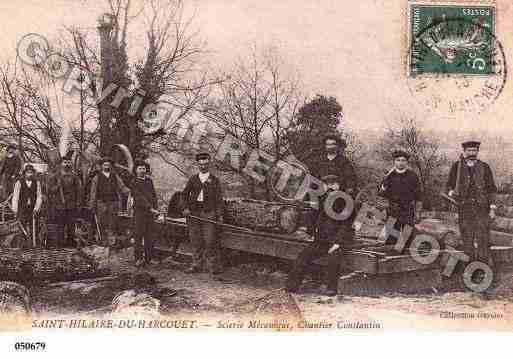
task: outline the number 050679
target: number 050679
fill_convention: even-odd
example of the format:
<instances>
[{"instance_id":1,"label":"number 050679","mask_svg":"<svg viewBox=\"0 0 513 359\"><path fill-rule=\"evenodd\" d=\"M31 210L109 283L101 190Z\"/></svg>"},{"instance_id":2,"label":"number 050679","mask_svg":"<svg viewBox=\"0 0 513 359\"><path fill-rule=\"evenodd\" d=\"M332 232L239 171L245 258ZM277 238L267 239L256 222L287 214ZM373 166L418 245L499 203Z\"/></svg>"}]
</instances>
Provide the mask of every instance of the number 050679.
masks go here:
<instances>
[{"instance_id":1,"label":"number 050679","mask_svg":"<svg viewBox=\"0 0 513 359\"><path fill-rule=\"evenodd\" d=\"M15 350L24 351L34 351L45 350L47 345L43 342L16 342L14 346Z\"/></svg>"}]
</instances>

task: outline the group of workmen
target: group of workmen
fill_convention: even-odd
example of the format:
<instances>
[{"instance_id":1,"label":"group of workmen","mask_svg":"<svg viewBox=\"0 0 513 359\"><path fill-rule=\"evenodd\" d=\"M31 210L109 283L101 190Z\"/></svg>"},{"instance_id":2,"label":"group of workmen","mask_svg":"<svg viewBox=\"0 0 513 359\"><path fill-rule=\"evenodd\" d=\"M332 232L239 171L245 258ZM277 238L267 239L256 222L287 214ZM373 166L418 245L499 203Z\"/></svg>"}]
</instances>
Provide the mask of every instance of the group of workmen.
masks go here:
<instances>
[{"instance_id":1,"label":"group of workmen","mask_svg":"<svg viewBox=\"0 0 513 359\"><path fill-rule=\"evenodd\" d=\"M327 283L324 294L330 296L336 295L343 253L348 243L353 241L355 232L353 224L357 210L342 220L333 217L322 208L331 191L342 191L356 200L359 189L356 173L351 162L345 154L346 143L337 134L324 137L322 152L311 163L309 171L323 182L327 191L319 198L318 207L308 221L307 230L314 240L297 256L285 285L290 292L298 292L308 266L317 258L328 255ZM88 199L88 207L96 215L101 237L108 238L113 230L121 194L133 199L134 218L135 266L140 267L152 262L153 232L151 227L158 212L156 191L149 175L149 164L143 161L136 161L133 176L126 182L113 170L113 161L106 156L100 162L101 169L92 178ZM464 251L472 260L490 261L489 247L490 221L496 208L494 198L497 189L489 165L477 158L480 146L478 141L463 142L463 155L451 168L447 183L447 194L458 203L460 232ZM216 277L222 270L217 224L223 222L223 202L222 186L218 177L211 173L211 155L202 151L195 156L199 172L190 178L181 194L181 207L176 215L187 217L190 241L193 249L192 263L185 271L189 273L207 271ZM419 177L409 165L410 154L403 150L397 150L392 153L393 165L379 185L379 195L388 200L387 215L395 219L395 228L402 232L407 225L413 229L422 204L422 192ZM74 172L70 157L63 157L59 171L49 178L47 192L49 203L56 207L55 220L67 229L63 244L71 246L76 212L82 201L82 182ZM35 169L30 165L25 165L22 177L15 181L19 161L15 160L15 146L9 146L7 157L0 171L5 183L13 187L12 208L22 223L27 224L41 208L42 185L35 179ZM341 211L347 206L342 196L331 205L335 212ZM386 243L394 243L398 238L389 237Z\"/></svg>"},{"instance_id":2,"label":"group of workmen","mask_svg":"<svg viewBox=\"0 0 513 359\"><path fill-rule=\"evenodd\" d=\"M123 195L131 200L134 216L133 230L135 261L135 265L139 267L152 262L152 250L153 243L151 226L158 211L157 206L157 197L153 182L149 175L150 167L148 163L143 161L135 161L133 172L124 182L114 169L111 157L103 157L98 164L100 168L91 172L88 183L84 184L82 178L74 170L71 153L61 158L58 167L49 173L44 182L38 176L33 165L27 163L23 166L15 144L7 147L5 158L0 169L0 178L3 202L11 208L26 234L30 237L34 237L43 202L46 207L46 219L48 226L47 247L77 247L77 222L82 218L92 218L96 225L98 242L110 246L116 226L116 217L120 208Z\"/></svg>"}]
</instances>

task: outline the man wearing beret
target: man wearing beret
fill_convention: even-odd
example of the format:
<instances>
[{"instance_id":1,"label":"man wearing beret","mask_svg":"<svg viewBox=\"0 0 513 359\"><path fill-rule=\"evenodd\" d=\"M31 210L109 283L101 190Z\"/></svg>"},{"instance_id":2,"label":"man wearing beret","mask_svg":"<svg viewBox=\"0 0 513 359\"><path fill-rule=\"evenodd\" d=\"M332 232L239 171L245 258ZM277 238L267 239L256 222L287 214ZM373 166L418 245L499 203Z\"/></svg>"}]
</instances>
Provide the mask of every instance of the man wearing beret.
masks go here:
<instances>
[{"instance_id":1,"label":"man wearing beret","mask_svg":"<svg viewBox=\"0 0 513 359\"><path fill-rule=\"evenodd\" d=\"M480 142L473 141L462 142L463 154L461 159L452 165L446 187L449 195L455 199L458 203L459 226L463 245L463 250L470 257L470 261L480 260L490 264L489 247L490 225L490 219L495 216L495 196L497 189L490 166L486 163L477 159L480 147Z\"/></svg>"},{"instance_id":2,"label":"man wearing beret","mask_svg":"<svg viewBox=\"0 0 513 359\"><path fill-rule=\"evenodd\" d=\"M121 194L127 194L131 191L125 185L117 173L112 170L112 160L108 157L103 157L100 161L101 171L94 176L91 183L89 202L89 208L97 214L102 239L107 246L111 244L109 240L113 234L115 220L115 216L120 207Z\"/></svg>"},{"instance_id":3,"label":"man wearing beret","mask_svg":"<svg viewBox=\"0 0 513 359\"><path fill-rule=\"evenodd\" d=\"M216 233L216 224L207 220L216 221L222 221L224 205L221 184L217 177L210 173L211 159L210 154L202 152L196 155L196 159L199 169L199 173L191 177L187 183L183 192L183 196L185 203L184 215L188 217L189 238L193 247L193 261L191 267L186 270L189 273L202 271L205 265L210 274L215 276L221 272L220 251L218 240ZM206 219L207 221L202 221L195 218L189 217L190 215Z\"/></svg>"},{"instance_id":4,"label":"man wearing beret","mask_svg":"<svg viewBox=\"0 0 513 359\"><path fill-rule=\"evenodd\" d=\"M394 161L394 166L388 173L383 180L379 189L379 194L390 202L387 211L387 216L396 220L393 228L402 231L406 225L413 229L415 224L415 215L417 208L420 212L422 206L420 181L416 173L408 167L408 163L410 156L406 151L401 150L397 150L392 153ZM398 239L390 235L387 239L387 244L395 244ZM409 249L406 244L405 250Z\"/></svg>"}]
</instances>

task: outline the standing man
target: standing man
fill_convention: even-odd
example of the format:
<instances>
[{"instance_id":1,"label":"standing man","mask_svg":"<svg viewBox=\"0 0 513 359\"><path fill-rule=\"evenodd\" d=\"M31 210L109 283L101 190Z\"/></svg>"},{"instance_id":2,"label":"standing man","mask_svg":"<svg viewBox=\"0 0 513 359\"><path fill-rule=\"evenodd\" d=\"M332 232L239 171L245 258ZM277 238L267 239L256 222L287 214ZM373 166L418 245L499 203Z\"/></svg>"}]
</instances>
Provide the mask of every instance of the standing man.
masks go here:
<instances>
[{"instance_id":1,"label":"standing man","mask_svg":"<svg viewBox=\"0 0 513 359\"><path fill-rule=\"evenodd\" d=\"M152 262L153 241L153 215L159 213L157 209L157 197L153 182L147 175L148 164L141 161L136 161L134 168L136 177L130 185L131 194L133 198L134 214L134 232L135 248L134 252L135 256L135 266L139 267ZM143 251L143 240L144 242L144 254Z\"/></svg>"},{"instance_id":2,"label":"standing man","mask_svg":"<svg viewBox=\"0 0 513 359\"><path fill-rule=\"evenodd\" d=\"M121 197L121 193L128 194L130 191L124 184L118 174L113 171L112 166L112 161L109 157L105 157L100 161L101 171L94 176L91 183L91 187L89 199L89 206L92 211L97 214L98 224L100 228L103 244L107 245L114 244L109 241L113 236L115 224L115 217L120 208Z\"/></svg>"},{"instance_id":3,"label":"standing man","mask_svg":"<svg viewBox=\"0 0 513 359\"><path fill-rule=\"evenodd\" d=\"M415 224L415 214L420 212L422 207L420 182L416 173L408 167L408 163L410 156L408 153L402 150L395 150L392 155L394 160L394 166L388 173L383 180L378 193L389 201L389 206L387 210L387 217L393 217L396 221L393 228L400 231L407 225L413 229ZM395 244L399 239L389 236L386 244ZM407 249L408 245L404 247Z\"/></svg>"},{"instance_id":4,"label":"standing man","mask_svg":"<svg viewBox=\"0 0 513 359\"><path fill-rule=\"evenodd\" d=\"M336 177L339 189L349 195L354 199L357 193L358 184L355 170L350 160L345 156L344 151L347 145L345 141L335 134L328 134L323 140L324 148L321 155L314 162L309 165L309 171L316 177L321 179L331 175ZM307 232L313 235L314 224L319 215L316 212L306 218L307 222ZM352 223L356 215L356 209L347 223Z\"/></svg>"},{"instance_id":5,"label":"standing man","mask_svg":"<svg viewBox=\"0 0 513 359\"><path fill-rule=\"evenodd\" d=\"M8 197L12 193L14 184L19 174L21 167L21 160L17 152L17 147L13 144L9 144L6 149L6 153L7 152L0 169L0 175L3 192L2 195L4 197Z\"/></svg>"},{"instance_id":6,"label":"standing man","mask_svg":"<svg viewBox=\"0 0 513 359\"><path fill-rule=\"evenodd\" d=\"M187 183L183 193L186 207L183 214L187 217L189 232L189 238L193 246L193 261L191 267L185 271L189 273L202 271L205 265L212 276L221 273L220 250L216 232L216 224L209 221L222 221L223 209L223 199L221 185L219 179L210 173L211 159L210 154L206 153L200 153L195 156L199 169L199 173L191 177ZM203 218L207 221L201 221L190 216Z\"/></svg>"},{"instance_id":7,"label":"standing man","mask_svg":"<svg viewBox=\"0 0 513 359\"><path fill-rule=\"evenodd\" d=\"M344 220L339 220L332 218L324 209L324 203L334 191L339 191L341 179L335 175L329 175L322 178L326 186L327 190L325 194L321 196L320 200L319 209L313 230L314 242L302 251L294 263L293 268L287 280L286 286L288 291L293 293L297 293L301 284L307 267L312 261L325 255L328 255L327 285L325 295L329 296L333 296L337 295L338 281L339 277L344 245L353 240L354 236L354 231L351 226L352 221L350 219ZM332 210L337 214L342 212L346 206L343 198L337 198L332 205Z\"/></svg>"},{"instance_id":8,"label":"standing man","mask_svg":"<svg viewBox=\"0 0 513 359\"><path fill-rule=\"evenodd\" d=\"M78 209L81 205L82 199L82 185L80 177L74 173L70 153L62 158L60 168L56 174L49 181L49 190L51 198L54 201L56 221L62 230L60 237L60 242L62 246L74 247L75 225L75 220L78 214Z\"/></svg>"},{"instance_id":9,"label":"standing man","mask_svg":"<svg viewBox=\"0 0 513 359\"><path fill-rule=\"evenodd\" d=\"M497 191L492 172L488 164L477 159L480 147L480 142L473 141L462 142L463 154L463 158L452 165L447 183L447 187L448 195L454 198L458 203L459 226L463 244L463 250L470 257L470 261L479 260L490 264L489 244L490 228L491 218L495 218L495 195Z\"/></svg>"},{"instance_id":10,"label":"standing man","mask_svg":"<svg viewBox=\"0 0 513 359\"><path fill-rule=\"evenodd\" d=\"M311 173L318 178L322 178L329 175L333 175L337 176L339 180L340 190L345 192L354 198L357 192L357 177L351 161L345 156L344 151L347 145L345 141L335 134L331 134L324 137L324 150L321 156L312 164L308 167Z\"/></svg>"},{"instance_id":11,"label":"standing man","mask_svg":"<svg viewBox=\"0 0 513 359\"><path fill-rule=\"evenodd\" d=\"M33 235L33 229L36 225L31 221L36 221L35 217L39 213L42 203L42 196L41 183L35 179L35 170L33 166L29 164L27 164L24 169L22 178L15 182L12 203L12 210L23 226L32 237Z\"/></svg>"}]
</instances>

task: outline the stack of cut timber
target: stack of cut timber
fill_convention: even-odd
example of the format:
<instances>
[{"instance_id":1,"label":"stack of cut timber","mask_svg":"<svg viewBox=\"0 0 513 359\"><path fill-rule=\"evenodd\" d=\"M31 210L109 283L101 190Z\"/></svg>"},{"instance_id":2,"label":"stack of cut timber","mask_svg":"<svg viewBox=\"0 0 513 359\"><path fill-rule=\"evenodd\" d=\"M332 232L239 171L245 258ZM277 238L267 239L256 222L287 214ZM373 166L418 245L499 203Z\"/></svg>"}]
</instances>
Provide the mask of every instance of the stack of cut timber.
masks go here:
<instances>
[{"instance_id":1,"label":"stack of cut timber","mask_svg":"<svg viewBox=\"0 0 513 359\"><path fill-rule=\"evenodd\" d=\"M98 262L80 250L72 249L51 249L33 248L29 249L13 248L0 248L0 278L5 279L14 280L22 282L37 280L59 280L71 278L79 278L93 275L97 270L98 266Z\"/></svg>"},{"instance_id":2,"label":"stack of cut timber","mask_svg":"<svg viewBox=\"0 0 513 359\"><path fill-rule=\"evenodd\" d=\"M257 200L238 198L226 200L224 220L228 224L247 228L255 230L276 233L285 233L289 234L294 232L298 227L301 217L301 213L299 209L293 206L275 202L270 202Z\"/></svg>"}]
</instances>

